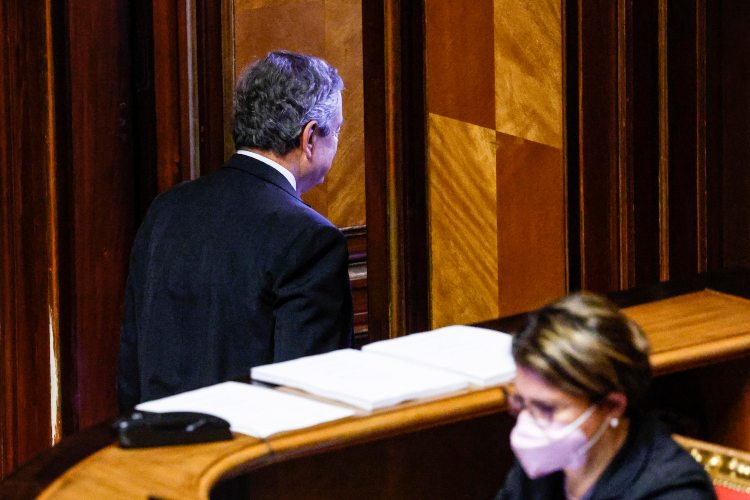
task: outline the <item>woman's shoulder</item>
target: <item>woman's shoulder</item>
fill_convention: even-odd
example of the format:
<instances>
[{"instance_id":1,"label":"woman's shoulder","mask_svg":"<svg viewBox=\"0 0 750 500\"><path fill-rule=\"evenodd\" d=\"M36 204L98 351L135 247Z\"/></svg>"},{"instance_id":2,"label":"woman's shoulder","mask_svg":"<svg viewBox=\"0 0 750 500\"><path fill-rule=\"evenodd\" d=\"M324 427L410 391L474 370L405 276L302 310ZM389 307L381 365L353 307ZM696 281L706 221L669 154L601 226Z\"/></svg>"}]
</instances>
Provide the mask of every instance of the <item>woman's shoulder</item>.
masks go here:
<instances>
[{"instance_id":1,"label":"woman's shoulder","mask_svg":"<svg viewBox=\"0 0 750 500\"><path fill-rule=\"evenodd\" d=\"M709 477L701 465L696 462L685 449L675 442L666 426L652 416L641 416L632 421L632 438L627 455L620 465L622 474L630 477L627 498L637 499L644 498L677 499L716 499L713 486Z\"/></svg>"}]
</instances>

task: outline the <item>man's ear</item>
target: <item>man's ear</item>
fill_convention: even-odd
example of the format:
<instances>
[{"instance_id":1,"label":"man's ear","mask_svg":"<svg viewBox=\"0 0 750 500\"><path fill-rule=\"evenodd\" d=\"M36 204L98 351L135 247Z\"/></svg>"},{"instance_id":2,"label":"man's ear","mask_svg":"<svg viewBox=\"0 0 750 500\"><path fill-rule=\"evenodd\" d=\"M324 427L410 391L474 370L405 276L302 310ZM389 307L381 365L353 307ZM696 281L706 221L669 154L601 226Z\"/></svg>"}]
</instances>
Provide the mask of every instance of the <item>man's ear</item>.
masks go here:
<instances>
[{"instance_id":1,"label":"man's ear","mask_svg":"<svg viewBox=\"0 0 750 500\"><path fill-rule=\"evenodd\" d=\"M309 161L312 155L313 141L313 137L316 130L318 126L317 122L313 120L307 123L303 129L302 133L300 135L300 147Z\"/></svg>"}]
</instances>

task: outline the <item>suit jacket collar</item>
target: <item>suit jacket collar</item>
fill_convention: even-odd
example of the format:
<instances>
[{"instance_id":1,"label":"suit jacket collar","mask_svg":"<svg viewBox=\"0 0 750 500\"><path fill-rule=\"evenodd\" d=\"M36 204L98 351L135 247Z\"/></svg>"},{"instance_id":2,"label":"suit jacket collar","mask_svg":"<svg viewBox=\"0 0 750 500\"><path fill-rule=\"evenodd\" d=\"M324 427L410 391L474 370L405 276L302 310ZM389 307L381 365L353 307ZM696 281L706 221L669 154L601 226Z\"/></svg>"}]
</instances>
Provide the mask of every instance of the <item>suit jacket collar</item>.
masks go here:
<instances>
[{"instance_id":1,"label":"suit jacket collar","mask_svg":"<svg viewBox=\"0 0 750 500\"><path fill-rule=\"evenodd\" d=\"M248 156L234 153L225 164L224 168L236 169L275 185L297 199L300 199L299 195L292 187L287 179L281 174L268 165L260 161Z\"/></svg>"}]
</instances>

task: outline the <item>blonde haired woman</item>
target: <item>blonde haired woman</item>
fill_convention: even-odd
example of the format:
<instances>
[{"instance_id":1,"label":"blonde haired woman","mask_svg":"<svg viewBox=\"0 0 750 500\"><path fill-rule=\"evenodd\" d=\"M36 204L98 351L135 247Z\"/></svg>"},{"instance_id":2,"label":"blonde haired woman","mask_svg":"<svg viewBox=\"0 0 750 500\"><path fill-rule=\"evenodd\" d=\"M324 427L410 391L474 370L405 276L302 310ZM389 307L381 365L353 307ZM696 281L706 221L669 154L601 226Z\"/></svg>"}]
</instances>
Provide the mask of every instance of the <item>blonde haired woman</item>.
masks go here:
<instances>
[{"instance_id":1,"label":"blonde haired woman","mask_svg":"<svg viewBox=\"0 0 750 500\"><path fill-rule=\"evenodd\" d=\"M650 383L649 344L639 327L604 298L588 293L576 293L530 314L527 325L513 340L513 353L518 370L515 386L508 394L509 409L518 416L511 436L511 446L518 459L496 499L667 499L682 500L715 498L713 487L706 473L695 460L672 440L670 434L658 421L639 412L639 404Z\"/></svg>"}]
</instances>

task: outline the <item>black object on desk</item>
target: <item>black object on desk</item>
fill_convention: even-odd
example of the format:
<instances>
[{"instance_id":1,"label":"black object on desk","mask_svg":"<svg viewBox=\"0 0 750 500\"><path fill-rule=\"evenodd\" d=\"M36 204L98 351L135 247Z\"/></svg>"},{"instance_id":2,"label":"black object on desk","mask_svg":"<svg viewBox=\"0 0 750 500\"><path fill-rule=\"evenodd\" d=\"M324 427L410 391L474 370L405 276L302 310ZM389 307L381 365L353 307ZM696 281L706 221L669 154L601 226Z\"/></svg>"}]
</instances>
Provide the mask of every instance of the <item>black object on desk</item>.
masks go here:
<instances>
[{"instance_id":1,"label":"black object on desk","mask_svg":"<svg viewBox=\"0 0 750 500\"><path fill-rule=\"evenodd\" d=\"M124 448L137 448L201 443L233 439L229 423L221 418L207 414L192 412L179 412L157 413L137 411L115 421L112 425L118 436L120 446Z\"/></svg>"}]
</instances>

